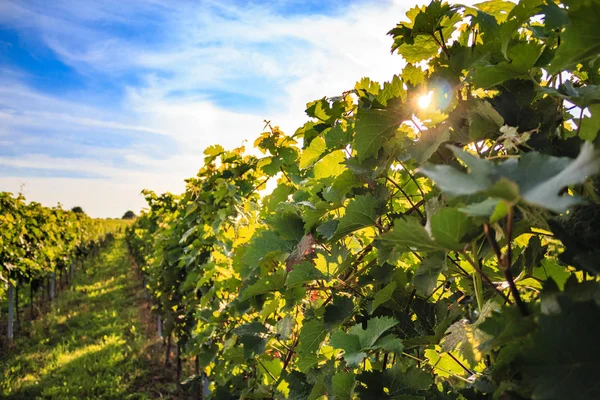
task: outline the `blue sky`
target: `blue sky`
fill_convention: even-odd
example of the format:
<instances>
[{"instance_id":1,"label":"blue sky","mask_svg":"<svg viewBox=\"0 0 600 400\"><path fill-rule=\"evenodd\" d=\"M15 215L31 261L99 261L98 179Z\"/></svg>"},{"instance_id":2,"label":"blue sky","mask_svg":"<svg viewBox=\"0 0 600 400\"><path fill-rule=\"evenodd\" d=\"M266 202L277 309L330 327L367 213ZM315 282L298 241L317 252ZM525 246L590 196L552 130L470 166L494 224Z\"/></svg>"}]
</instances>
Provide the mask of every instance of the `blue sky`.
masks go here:
<instances>
[{"instance_id":1,"label":"blue sky","mask_svg":"<svg viewBox=\"0 0 600 400\"><path fill-rule=\"evenodd\" d=\"M291 133L305 121L305 103L319 97L338 95L364 76L383 81L400 71L403 61L389 53L391 39L384 34L398 22L414 1L315 1L283 0L266 2L161 0L52 0L1 0L0 5L0 190L23 191L28 198L51 206L59 202L68 208L78 204L95 217L119 216L128 209L138 210L145 204L139 193L144 187L159 191L183 191L185 178L194 175L201 164L203 148L215 143L234 148L260 134L266 118Z\"/></svg>"}]
</instances>

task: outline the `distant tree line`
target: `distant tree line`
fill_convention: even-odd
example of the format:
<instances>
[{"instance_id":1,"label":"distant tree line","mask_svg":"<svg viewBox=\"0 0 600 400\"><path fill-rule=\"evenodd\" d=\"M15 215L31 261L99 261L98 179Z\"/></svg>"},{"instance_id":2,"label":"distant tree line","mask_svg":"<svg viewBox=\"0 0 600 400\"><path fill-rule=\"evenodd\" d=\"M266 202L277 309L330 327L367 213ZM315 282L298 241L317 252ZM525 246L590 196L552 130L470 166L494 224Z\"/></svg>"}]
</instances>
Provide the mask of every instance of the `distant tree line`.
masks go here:
<instances>
[{"instance_id":1,"label":"distant tree line","mask_svg":"<svg viewBox=\"0 0 600 400\"><path fill-rule=\"evenodd\" d=\"M129 220L134 219L136 218L136 214L131 210L127 210L121 218L122 219ZM76 206L71 209L72 212L80 214L85 214L84 210L80 206Z\"/></svg>"}]
</instances>

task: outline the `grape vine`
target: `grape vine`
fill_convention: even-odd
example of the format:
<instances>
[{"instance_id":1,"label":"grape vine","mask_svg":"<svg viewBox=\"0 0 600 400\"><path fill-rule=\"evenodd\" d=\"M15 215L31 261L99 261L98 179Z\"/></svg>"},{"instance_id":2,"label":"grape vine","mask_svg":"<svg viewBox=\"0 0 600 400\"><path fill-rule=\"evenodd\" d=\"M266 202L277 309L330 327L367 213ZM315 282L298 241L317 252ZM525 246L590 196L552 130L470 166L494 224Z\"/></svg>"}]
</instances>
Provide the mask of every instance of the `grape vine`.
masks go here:
<instances>
[{"instance_id":1,"label":"grape vine","mask_svg":"<svg viewBox=\"0 0 600 400\"><path fill-rule=\"evenodd\" d=\"M103 239L118 229L120 224L114 224L107 220L95 220L82 213L64 210L59 207L45 207L36 202L29 202L20 194L16 196L7 192L0 192L0 299L9 301L9 314L13 313L16 305L16 318L19 322L19 306L17 292L21 286L29 285L30 293L31 318L34 318L34 293L44 289L51 300L54 295L56 277L61 283L63 275L68 282L75 260L81 260L89 253L96 250ZM8 339L12 340L14 334L13 323L13 315L9 315Z\"/></svg>"},{"instance_id":2,"label":"grape vine","mask_svg":"<svg viewBox=\"0 0 600 400\"><path fill-rule=\"evenodd\" d=\"M198 370L183 383L211 398L368 399L478 399L482 398L587 399L600 397L596 371L600 370L598 256L598 226L600 157L596 148L600 126L600 27L600 5L597 1L491 0L472 6L452 5L438 1L408 11L406 20L391 30L392 50L408 61L402 72L381 85L365 77L341 96L318 99L306 105L310 120L290 136L269 123L253 145L263 156L246 155L244 147L228 151L217 145L206 149L204 164L182 195L146 193L149 207L126 232L130 251L142 269L165 335L174 339L180 356L194 358Z\"/></svg>"}]
</instances>

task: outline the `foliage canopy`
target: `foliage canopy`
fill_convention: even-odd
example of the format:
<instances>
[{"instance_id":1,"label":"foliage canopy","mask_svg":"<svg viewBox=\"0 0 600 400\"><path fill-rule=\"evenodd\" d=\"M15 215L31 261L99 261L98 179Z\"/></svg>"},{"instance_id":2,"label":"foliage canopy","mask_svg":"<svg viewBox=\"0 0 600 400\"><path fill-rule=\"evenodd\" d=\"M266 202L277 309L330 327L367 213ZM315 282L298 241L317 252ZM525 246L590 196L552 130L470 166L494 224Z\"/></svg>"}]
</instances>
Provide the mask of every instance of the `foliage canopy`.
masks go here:
<instances>
[{"instance_id":1,"label":"foliage canopy","mask_svg":"<svg viewBox=\"0 0 600 400\"><path fill-rule=\"evenodd\" d=\"M84 255L106 235L121 228L121 226L105 220L92 219L83 212L80 207L75 207L71 210L64 210L60 207L46 207L36 202L27 202L24 196L0 191L0 299L5 298L7 283L15 286L25 282L40 281L61 270L66 270L73 260Z\"/></svg>"},{"instance_id":2,"label":"foliage canopy","mask_svg":"<svg viewBox=\"0 0 600 400\"><path fill-rule=\"evenodd\" d=\"M209 379L212 398L367 399L477 399L481 398L586 399L600 397L596 371L600 370L598 258L598 182L592 180L600 168L597 146L600 123L600 27L600 3L594 1L523 0L519 3L493 0L470 6L437 2L408 11L406 20L391 30L392 49L408 62L402 72L383 84L364 78L340 96L319 99L306 105L310 120L289 137L271 124L253 143L263 156L246 155L244 148L226 150L217 145L205 149L205 163L182 195L145 193L150 207L128 231L129 248L144 270L157 312L163 316L167 333L175 336L184 354L198 357L200 374L189 378L190 384ZM269 181L276 181L275 190L265 195L259 194ZM432 104L421 109L419 98L430 95Z\"/></svg>"}]
</instances>

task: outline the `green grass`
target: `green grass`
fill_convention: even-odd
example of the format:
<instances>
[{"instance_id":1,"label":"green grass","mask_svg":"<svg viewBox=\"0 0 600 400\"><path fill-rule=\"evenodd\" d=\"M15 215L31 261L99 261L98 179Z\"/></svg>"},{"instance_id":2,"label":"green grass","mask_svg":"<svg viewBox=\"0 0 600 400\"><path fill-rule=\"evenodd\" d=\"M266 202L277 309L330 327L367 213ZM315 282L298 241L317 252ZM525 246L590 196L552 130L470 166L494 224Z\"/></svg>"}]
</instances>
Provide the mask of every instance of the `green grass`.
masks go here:
<instances>
[{"instance_id":1,"label":"green grass","mask_svg":"<svg viewBox=\"0 0 600 400\"><path fill-rule=\"evenodd\" d=\"M85 271L77 271L74 284L70 289L61 292L48 313L23 329L28 332L28 337L20 336L7 354L3 354L0 360L0 397L8 399L122 399L175 398L173 385L169 379L162 379L157 356L162 352L159 341L148 331L142 302L139 279L128 260L124 240L117 239L103 251L99 257L88 265Z\"/></svg>"}]
</instances>

